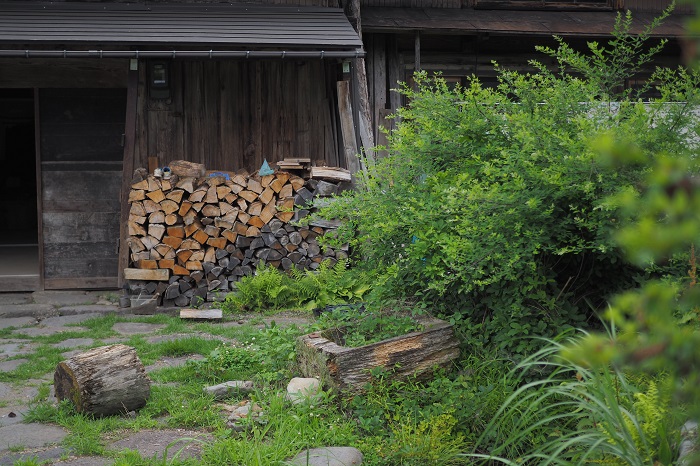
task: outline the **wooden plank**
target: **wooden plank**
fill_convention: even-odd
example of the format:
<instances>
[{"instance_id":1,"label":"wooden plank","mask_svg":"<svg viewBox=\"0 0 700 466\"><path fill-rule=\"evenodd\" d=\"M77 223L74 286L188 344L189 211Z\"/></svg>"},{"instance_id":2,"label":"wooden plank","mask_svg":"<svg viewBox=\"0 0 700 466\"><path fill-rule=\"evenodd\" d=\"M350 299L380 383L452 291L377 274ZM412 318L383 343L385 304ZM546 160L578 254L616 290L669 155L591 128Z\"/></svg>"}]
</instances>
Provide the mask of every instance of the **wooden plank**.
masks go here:
<instances>
[{"instance_id":1,"label":"wooden plank","mask_svg":"<svg viewBox=\"0 0 700 466\"><path fill-rule=\"evenodd\" d=\"M345 165L352 174L360 171L361 166L358 156L358 149L356 141L356 130L354 126L353 115L353 110L350 97L350 83L347 81L337 81L338 104L343 142Z\"/></svg>"},{"instance_id":2,"label":"wooden plank","mask_svg":"<svg viewBox=\"0 0 700 466\"><path fill-rule=\"evenodd\" d=\"M221 320L223 317L223 313L221 309L180 309L180 318L183 319L211 320Z\"/></svg>"},{"instance_id":3,"label":"wooden plank","mask_svg":"<svg viewBox=\"0 0 700 466\"><path fill-rule=\"evenodd\" d=\"M127 280L134 280L157 281L169 281L170 271L167 269L146 269L128 268L124 268L124 278Z\"/></svg>"}]
</instances>

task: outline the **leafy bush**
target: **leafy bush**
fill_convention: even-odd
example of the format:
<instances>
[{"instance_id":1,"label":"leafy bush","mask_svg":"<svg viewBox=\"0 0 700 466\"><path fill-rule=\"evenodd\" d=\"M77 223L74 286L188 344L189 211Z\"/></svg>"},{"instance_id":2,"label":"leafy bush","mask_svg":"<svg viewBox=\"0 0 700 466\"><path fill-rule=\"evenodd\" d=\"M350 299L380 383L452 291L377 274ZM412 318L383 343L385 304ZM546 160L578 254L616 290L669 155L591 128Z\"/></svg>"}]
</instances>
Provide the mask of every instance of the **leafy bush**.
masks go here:
<instances>
[{"instance_id":1,"label":"leafy bush","mask_svg":"<svg viewBox=\"0 0 700 466\"><path fill-rule=\"evenodd\" d=\"M499 86L487 89L474 77L463 87L451 88L443 79L416 73L417 91L403 85L401 91L411 103L398 111L398 128L389 135L389 155L370 170L357 191L344 194L322 212L322 216L346 220L337 240L352 243L363 267L380 269L384 276L374 285L388 297L405 297L435 308L460 328L469 343L478 347L492 344L504 351L524 355L539 348L530 335L552 336L568 328L583 326L614 292L636 286L654 273L667 274L665 268L647 269L628 263L611 235L632 216L620 211L610 196L621 192L637 194L646 169L640 166L612 166L599 160L593 141L611 132L616 140L633 141L641 154L652 157L660 150L681 152L693 144L697 129L690 111L698 101L698 76L685 71L658 71L650 81L657 82L662 97L644 103L629 92L614 94L624 79L652 58L628 32L628 19L620 17L609 49L590 43L591 55L576 54L562 41L558 50L541 49L559 60L559 74L534 61L537 73L525 74L498 68ZM672 99L688 102L682 105L667 105ZM640 39L648 39L650 29Z\"/></svg>"}]
</instances>

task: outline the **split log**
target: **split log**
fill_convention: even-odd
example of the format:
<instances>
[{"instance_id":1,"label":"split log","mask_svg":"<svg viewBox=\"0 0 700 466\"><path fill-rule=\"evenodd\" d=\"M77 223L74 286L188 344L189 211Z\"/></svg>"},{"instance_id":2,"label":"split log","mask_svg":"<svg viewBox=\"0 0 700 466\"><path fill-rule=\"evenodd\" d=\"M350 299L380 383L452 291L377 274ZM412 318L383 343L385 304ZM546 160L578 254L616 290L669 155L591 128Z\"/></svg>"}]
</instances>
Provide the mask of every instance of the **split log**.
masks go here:
<instances>
[{"instance_id":1,"label":"split log","mask_svg":"<svg viewBox=\"0 0 700 466\"><path fill-rule=\"evenodd\" d=\"M340 339L338 334L331 331L313 333L300 337L297 342L297 351L301 373L306 377L319 376L323 384L343 390L360 391L371 378L371 369L380 367L392 372L392 378L400 379L410 377L426 378L432 376L434 367L446 367L460 355L459 342L454 333L453 327L449 323L435 319L423 322L427 329L421 332L414 332L357 348L343 347L335 341Z\"/></svg>"},{"instance_id":2,"label":"split log","mask_svg":"<svg viewBox=\"0 0 700 466\"><path fill-rule=\"evenodd\" d=\"M204 165L202 164L180 160L171 161L168 165L171 170L173 175L177 175L179 177L193 177L195 178L204 176L206 170Z\"/></svg>"},{"instance_id":3,"label":"split log","mask_svg":"<svg viewBox=\"0 0 700 466\"><path fill-rule=\"evenodd\" d=\"M123 345L113 345L93 349L75 356L58 364L54 376L54 383L57 400L71 400L78 412L92 414L100 416L124 413L142 408L150 395L150 380L134 348Z\"/></svg>"}]
</instances>

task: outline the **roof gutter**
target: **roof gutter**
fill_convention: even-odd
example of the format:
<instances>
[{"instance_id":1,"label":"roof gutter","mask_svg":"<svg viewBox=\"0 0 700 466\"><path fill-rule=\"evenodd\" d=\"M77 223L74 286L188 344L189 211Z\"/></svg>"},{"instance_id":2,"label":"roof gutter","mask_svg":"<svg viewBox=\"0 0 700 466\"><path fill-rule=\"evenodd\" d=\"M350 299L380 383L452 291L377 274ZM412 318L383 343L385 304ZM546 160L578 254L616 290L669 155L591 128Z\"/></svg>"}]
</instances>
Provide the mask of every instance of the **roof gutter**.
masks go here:
<instances>
[{"instance_id":1,"label":"roof gutter","mask_svg":"<svg viewBox=\"0 0 700 466\"><path fill-rule=\"evenodd\" d=\"M361 58L366 56L366 52L362 49L334 51L297 51L213 50L206 51L200 50L143 51L135 50L116 51L111 50L5 50L0 50L0 57L31 58L162 58L197 58L210 59L233 58L237 59L256 58L278 59L293 58L317 59L332 58Z\"/></svg>"}]
</instances>

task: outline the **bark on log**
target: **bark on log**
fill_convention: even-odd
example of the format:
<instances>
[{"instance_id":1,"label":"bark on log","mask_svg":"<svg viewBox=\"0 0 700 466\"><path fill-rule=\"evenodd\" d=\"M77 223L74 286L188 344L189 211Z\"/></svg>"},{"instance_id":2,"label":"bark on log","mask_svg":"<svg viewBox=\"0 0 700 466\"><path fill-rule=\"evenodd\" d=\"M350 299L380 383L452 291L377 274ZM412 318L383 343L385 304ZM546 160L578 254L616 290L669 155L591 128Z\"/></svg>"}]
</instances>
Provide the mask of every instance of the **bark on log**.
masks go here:
<instances>
[{"instance_id":1,"label":"bark on log","mask_svg":"<svg viewBox=\"0 0 700 466\"><path fill-rule=\"evenodd\" d=\"M72 401L78 412L94 414L98 416L124 413L142 408L150 395L150 380L134 348L124 345L113 345L93 349L75 356L58 364L54 377L55 390L57 399L62 400L67 399Z\"/></svg>"}]
</instances>

